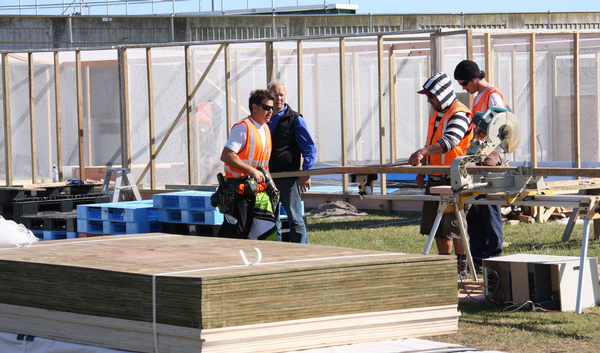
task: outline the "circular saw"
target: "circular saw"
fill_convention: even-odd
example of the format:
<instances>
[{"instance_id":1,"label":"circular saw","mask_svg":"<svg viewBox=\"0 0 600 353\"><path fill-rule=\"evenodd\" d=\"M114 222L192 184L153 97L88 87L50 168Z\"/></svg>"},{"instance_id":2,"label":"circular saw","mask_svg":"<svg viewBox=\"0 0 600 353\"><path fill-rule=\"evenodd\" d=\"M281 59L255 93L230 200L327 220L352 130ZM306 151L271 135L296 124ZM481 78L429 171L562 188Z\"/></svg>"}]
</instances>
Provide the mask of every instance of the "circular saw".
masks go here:
<instances>
[{"instance_id":1,"label":"circular saw","mask_svg":"<svg viewBox=\"0 0 600 353\"><path fill-rule=\"evenodd\" d=\"M484 112L478 112L473 116L472 123L476 126L474 127L476 137L467 150L467 155L475 155L486 156L496 149L498 149L505 153L511 153L516 150L520 142L521 136L520 124L514 114L506 109L494 106L492 106Z\"/></svg>"},{"instance_id":2,"label":"circular saw","mask_svg":"<svg viewBox=\"0 0 600 353\"><path fill-rule=\"evenodd\" d=\"M495 115L492 119L492 126L498 126L497 131L499 140L501 141L497 147L505 153L511 153L515 151L519 144L521 139L521 132L520 125L515 115L508 111ZM489 132L495 132L494 130Z\"/></svg>"}]
</instances>

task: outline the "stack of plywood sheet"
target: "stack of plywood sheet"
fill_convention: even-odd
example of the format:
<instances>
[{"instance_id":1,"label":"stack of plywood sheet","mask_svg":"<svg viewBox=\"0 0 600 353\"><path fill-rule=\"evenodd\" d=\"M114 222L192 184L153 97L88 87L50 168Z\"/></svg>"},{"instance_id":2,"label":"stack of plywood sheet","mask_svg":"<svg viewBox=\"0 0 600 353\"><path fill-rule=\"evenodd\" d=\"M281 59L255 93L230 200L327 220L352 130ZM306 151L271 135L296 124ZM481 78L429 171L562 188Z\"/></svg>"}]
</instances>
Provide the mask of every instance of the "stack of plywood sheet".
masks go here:
<instances>
[{"instance_id":1,"label":"stack of plywood sheet","mask_svg":"<svg viewBox=\"0 0 600 353\"><path fill-rule=\"evenodd\" d=\"M323 246L215 238L152 234L73 239L36 243L28 247L0 247L0 331L25 334L70 342L141 352L277 352L349 343L450 333L457 331L456 264L451 257L398 254Z\"/></svg>"}]
</instances>

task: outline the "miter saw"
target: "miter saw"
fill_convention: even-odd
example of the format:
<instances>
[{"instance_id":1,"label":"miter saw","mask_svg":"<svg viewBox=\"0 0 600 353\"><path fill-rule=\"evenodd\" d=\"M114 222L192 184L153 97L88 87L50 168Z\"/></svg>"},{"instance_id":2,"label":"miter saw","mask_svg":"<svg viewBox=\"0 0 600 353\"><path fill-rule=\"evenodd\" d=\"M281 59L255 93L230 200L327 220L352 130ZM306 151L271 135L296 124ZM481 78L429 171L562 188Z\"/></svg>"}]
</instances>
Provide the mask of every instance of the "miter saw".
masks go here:
<instances>
[{"instance_id":1,"label":"miter saw","mask_svg":"<svg viewBox=\"0 0 600 353\"><path fill-rule=\"evenodd\" d=\"M518 147L521 137L520 125L514 114L508 110L500 107L492 106L484 112L475 113L472 120L474 132L474 138L467 150L465 156L455 158L451 165L451 188L454 193L469 191L485 193L494 193L515 194L524 192L528 189L534 189L538 190L546 188L542 178L533 176L533 167L525 165L517 167L517 169L507 172L480 172L470 175L467 171L467 165L483 162L489 154L496 150L506 153L512 153ZM484 136L478 140L477 136Z\"/></svg>"}]
</instances>

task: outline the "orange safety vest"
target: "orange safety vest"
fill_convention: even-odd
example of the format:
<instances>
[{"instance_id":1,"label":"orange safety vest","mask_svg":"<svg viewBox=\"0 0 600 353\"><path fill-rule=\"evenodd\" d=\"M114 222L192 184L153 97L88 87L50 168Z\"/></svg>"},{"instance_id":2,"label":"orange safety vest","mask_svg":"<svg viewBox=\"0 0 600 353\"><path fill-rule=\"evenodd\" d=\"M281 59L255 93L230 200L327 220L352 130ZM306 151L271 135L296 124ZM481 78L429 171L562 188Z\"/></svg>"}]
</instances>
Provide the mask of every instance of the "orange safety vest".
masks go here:
<instances>
[{"instance_id":1,"label":"orange safety vest","mask_svg":"<svg viewBox=\"0 0 600 353\"><path fill-rule=\"evenodd\" d=\"M477 112L485 112L489 107L489 97L491 94L495 92L499 94L502 98L502 100L504 105L505 106L501 108L505 108L506 106L505 100L502 94L496 87L492 86L490 86L487 90L482 93L483 95L479 100L477 104L473 109L473 114Z\"/></svg>"},{"instance_id":2,"label":"orange safety vest","mask_svg":"<svg viewBox=\"0 0 600 353\"><path fill-rule=\"evenodd\" d=\"M247 138L244 146L241 151L237 154L242 161L254 167L263 166L267 171L272 148L270 131L266 124L264 129L266 138L264 147L257 128L249 117L248 117L234 125L245 124L247 129ZM240 179L244 179L248 174L234 168L226 164L225 165L225 173L227 178Z\"/></svg>"},{"instance_id":3,"label":"orange safety vest","mask_svg":"<svg viewBox=\"0 0 600 353\"><path fill-rule=\"evenodd\" d=\"M505 105L501 108L506 108L506 103L504 98L502 94L496 87L490 86L487 90L482 93L482 97L479 100L476 106L474 106L472 113L474 114L477 112L485 112L489 107L489 98L492 93L497 92L502 98L503 104ZM477 136L477 139L482 140L484 136Z\"/></svg>"},{"instance_id":4,"label":"orange safety vest","mask_svg":"<svg viewBox=\"0 0 600 353\"><path fill-rule=\"evenodd\" d=\"M447 123L453 115L459 112L465 112L470 119L471 112L465 105L458 101L450 106L439 122L437 128L435 127L435 123L438 112L439 111L433 110L430 116L428 131L428 137L429 145L441 139L446 129ZM459 143L455 148L442 154L438 154L427 156L431 165L450 165L455 157L464 156L472 138L473 132L474 131L470 130L467 134Z\"/></svg>"}]
</instances>

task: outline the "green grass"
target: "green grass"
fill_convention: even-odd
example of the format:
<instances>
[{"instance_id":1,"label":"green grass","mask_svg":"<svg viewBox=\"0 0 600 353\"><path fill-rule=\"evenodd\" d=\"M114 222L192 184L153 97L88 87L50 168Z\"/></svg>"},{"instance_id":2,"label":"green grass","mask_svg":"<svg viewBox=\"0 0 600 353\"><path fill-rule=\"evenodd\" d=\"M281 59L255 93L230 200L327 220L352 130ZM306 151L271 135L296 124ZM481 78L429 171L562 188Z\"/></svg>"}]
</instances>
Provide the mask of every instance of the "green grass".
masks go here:
<instances>
[{"instance_id":1,"label":"green grass","mask_svg":"<svg viewBox=\"0 0 600 353\"><path fill-rule=\"evenodd\" d=\"M504 312L505 306L468 302L459 302L460 317L459 322L459 332L456 334L425 338L432 340L488 350L495 350L506 352L557 353L561 352L596 353L600 352L600 308L596 307L585 309L583 314L579 315L572 312L528 311ZM308 220L310 243L315 244L381 251L422 254L428 237L419 234L419 216L406 214L385 215L380 213L371 213L367 216L354 219L332 220ZM521 253L572 256L580 256L583 225L576 225L567 244L561 241L565 226L550 222L540 224L520 223L516 225L504 225L504 241L510 244L504 248L504 255ZM593 237L593 226L590 237L588 257L600 257L600 242ZM380 224L389 224L385 227L369 228L365 227ZM430 252L434 255L437 251L434 244Z\"/></svg>"}]
</instances>

